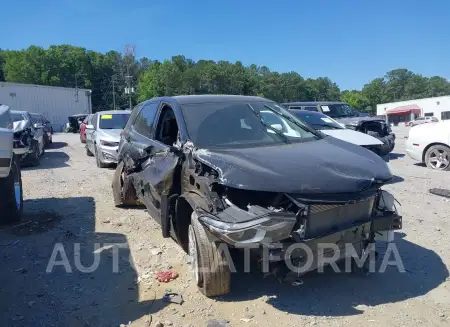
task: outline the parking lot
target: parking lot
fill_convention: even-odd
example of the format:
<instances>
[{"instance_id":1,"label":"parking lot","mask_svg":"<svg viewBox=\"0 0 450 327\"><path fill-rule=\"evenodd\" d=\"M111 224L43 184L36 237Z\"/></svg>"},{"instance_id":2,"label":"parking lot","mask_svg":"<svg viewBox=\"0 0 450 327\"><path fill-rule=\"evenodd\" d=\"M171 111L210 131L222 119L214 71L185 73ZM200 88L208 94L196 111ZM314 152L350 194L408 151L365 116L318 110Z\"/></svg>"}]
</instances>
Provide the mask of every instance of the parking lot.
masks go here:
<instances>
[{"instance_id":1,"label":"parking lot","mask_svg":"<svg viewBox=\"0 0 450 327\"><path fill-rule=\"evenodd\" d=\"M156 326L158 321L167 326L206 326L210 319L228 320L231 326L407 326L448 326L450 322L450 283L448 268L450 264L450 199L429 194L428 190L435 187L448 188L450 184L450 173L433 171L411 160L405 153L405 137L408 132L408 127L394 127L398 139L389 164L395 176L393 183L384 187L395 195L400 204L398 209L403 218L403 231L396 234L396 241L406 272L400 274L395 267L389 267L385 273L376 273L369 276L332 272L306 274L297 285L281 281L275 275L265 278L258 272L233 276L232 293L224 297L209 299L202 296L192 282L185 254L173 241L162 237L160 228L143 209L119 209L114 207L111 189L112 168L100 169L96 167L94 158L87 156L77 134L55 134L53 144L41 160L41 167L23 169L24 217L19 225L2 227L0 231L0 258L3 263L0 273L0 320L2 326L116 326L123 324L133 326ZM156 282L154 273L169 267L178 272L180 277L167 284ZM46 271L56 244L60 249L57 260L62 260L61 253L67 254L68 264L55 266L51 272ZM182 305L165 303L162 298L167 289L182 294L184 301ZM118 273L113 271L115 252L108 243L126 243L129 247L119 249ZM91 271L84 269L94 263L94 252L99 254L98 268Z\"/></svg>"}]
</instances>

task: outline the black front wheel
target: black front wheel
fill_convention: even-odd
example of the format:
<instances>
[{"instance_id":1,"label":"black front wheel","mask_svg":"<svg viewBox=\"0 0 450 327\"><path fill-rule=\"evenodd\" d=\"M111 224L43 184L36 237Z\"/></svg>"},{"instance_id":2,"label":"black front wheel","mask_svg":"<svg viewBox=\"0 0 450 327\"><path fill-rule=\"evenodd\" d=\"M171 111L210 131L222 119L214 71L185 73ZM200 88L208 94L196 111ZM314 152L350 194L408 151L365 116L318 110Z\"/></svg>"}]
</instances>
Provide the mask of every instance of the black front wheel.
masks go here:
<instances>
[{"instance_id":1,"label":"black front wheel","mask_svg":"<svg viewBox=\"0 0 450 327\"><path fill-rule=\"evenodd\" d=\"M40 153L39 144L37 141L33 141L32 146L32 154L31 152L28 156L28 161L30 166L35 167L40 165Z\"/></svg>"},{"instance_id":2,"label":"black front wheel","mask_svg":"<svg viewBox=\"0 0 450 327\"><path fill-rule=\"evenodd\" d=\"M0 179L0 198L2 199L0 202L0 212L2 213L0 216L0 223L10 223L19 221L22 215L23 209L23 200L22 183L20 166L20 162L19 158L14 157L11 166L10 174L5 178Z\"/></svg>"}]
</instances>

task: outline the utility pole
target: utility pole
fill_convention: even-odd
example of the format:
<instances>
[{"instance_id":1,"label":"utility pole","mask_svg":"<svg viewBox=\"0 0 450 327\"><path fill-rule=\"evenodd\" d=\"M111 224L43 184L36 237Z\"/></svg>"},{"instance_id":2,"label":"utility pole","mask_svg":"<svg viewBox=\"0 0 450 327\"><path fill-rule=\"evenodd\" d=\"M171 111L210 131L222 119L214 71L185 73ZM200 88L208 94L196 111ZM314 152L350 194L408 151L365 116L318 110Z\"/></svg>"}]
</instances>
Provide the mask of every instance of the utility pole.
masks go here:
<instances>
[{"instance_id":1,"label":"utility pole","mask_svg":"<svg viewBox=\"0 0 450 327\"><path fill-rule=\"evenodd\" d=\"M84 76L87 74L81 73L75 73L75 92L76 98L75 102L78 102L79 98L78 100L78 92L79 94L78 85L78 76Z\"/></svg>"},{"instance_id":2,"label":"utility pole","mask_svg":"<svg viewBox=\"0 0 450 327\"><path fill-rule=\"evenodd\" d=\"M135 45L129 44L125 46L125 56L127 64L127 73L125 77L127 82L127 86L125 89L125 93L128 94L129 98L129 109L132 110L132 101L131 96L133 92L134 94L134 89L131 85L133 76L131 76L130 71L130 67L135 57Z\"/></svg>"},{"instance_id":3,"label":"utility pole","mask_svg":"<svg viewBox=\"0 0 450 327\"><path fill-rule=\"evenodd\" d=\"M115 80L116 76L114 74L112 77L112 84L113 100L113 110L116 110L115 92Z\"/></svg>"}]
</instances>

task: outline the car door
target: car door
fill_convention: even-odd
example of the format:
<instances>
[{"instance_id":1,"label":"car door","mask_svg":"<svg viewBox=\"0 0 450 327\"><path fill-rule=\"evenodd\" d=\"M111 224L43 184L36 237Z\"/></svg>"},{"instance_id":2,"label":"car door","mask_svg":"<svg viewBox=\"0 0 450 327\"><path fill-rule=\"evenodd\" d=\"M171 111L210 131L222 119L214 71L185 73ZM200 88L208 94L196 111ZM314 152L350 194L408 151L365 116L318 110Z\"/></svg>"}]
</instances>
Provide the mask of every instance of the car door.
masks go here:
<instances>
[{"instance_id":1,"label":"car door","mask_svg":"<svg viewBox=\"0 0 450 327\"><path fill-rule=\"evenodd\" d=\"M96 127L98 114L94 114L90 119L87 126L91 127L90 128L86 128L86 146L92 154L93 152L94 154L93 141L93 133Z\"/></svg>"},{"instance_id":2,"label":"car door","mask_svg":"<svg viewBox=\"0 0 450 327\"><path fill-rule=\"evenodd\" d=\"M160 102L155 100L155 102L145 103L142 107L137 115L129 128L125 128L123 137L124 139L121 148L121 152L124 153L124 161L127 168L132 170L137 169L135 165L140 164L140 169L136 173L134 185L140 200L147 208L151 216L160 222L160 216L159 207L152 198L152 194L149 191L148 181L146 175L150 172L149 167L153 167L154 150L157 143L153 140L154 134L154 124ZM145 149L151 149L147 156ZM122 158L121 154L119 154L119 158Z\"/></svg>"},{"instance_id":3,"label":"car door","mask_svg":"<svg viewBox=\"0 0 450 327\"><path fill-rule=\"evenodd\" d=\"M173 183L180 160L180 154L175 152L173 144L177 143L177 138L179 130L180 122L176 117L174 110L168 103L161 103L157 117L152 142L152 154L150 160L147 160L141 174L142 180L141 192L146 198L155 214L163 229L163 235L167 237L169 232L168 213L168 207L171 199L173 188Z\"/></svg>"}]
</instances>

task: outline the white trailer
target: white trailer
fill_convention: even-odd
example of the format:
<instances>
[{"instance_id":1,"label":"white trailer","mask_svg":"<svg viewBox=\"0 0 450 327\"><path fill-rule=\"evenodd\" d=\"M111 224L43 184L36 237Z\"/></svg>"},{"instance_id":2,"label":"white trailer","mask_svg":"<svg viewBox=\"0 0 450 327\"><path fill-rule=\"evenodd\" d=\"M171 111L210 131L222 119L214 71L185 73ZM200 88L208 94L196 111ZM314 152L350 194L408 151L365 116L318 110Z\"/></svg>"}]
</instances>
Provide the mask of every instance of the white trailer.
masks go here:
<instances>
[{"instance_id":1,"label":"white trailer","mask_svg":"<svg viewBox=\"0 0 450 327\"><path fill-rule=\"evenodd\" d=\"M52 123L54 131L62 131L65 125L68 121L68 117L72 115L85 113L87 114L92 113L91 94L91 90L71 88L36 85L4 82L0 82L0 103L10 106L12 110L28 111L34 113L41 113Z\"/></svg>"}]
</instances>

